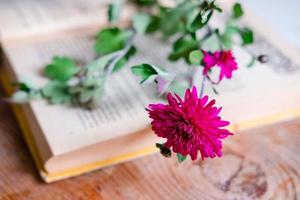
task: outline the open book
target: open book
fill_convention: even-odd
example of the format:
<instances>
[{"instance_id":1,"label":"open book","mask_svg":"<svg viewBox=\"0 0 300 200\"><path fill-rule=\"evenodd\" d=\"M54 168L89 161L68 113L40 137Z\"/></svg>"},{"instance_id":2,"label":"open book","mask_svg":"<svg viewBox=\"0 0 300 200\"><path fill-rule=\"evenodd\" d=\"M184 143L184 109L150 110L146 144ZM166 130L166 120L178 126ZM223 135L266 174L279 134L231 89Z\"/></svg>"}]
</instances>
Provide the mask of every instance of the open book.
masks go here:
<instances>
[{"instance_id":1,"label":"open book","mask_svg":"<svg viewBox=\"0 0 300 200\"><path fill-rule=\"evenodd\" d=\"M50 105L46 102L41 100L31 102L25 105L14 105L15 113L24 132L25 138L31 150L43 179L49 182L76 175L151 153L156 152L155 143L161 141L151 132L147 115L145 108L147 104L162 101L153 95L153 85L141 86L136 78L130 72L129 66L146 62L161 66L180 67L184 62L169 63L162 55L166 55L170 48L155 37L146 37L138 36L135 42L139 50L137 56L131 60L124 69L110 77L102 104L98 109L91 111L63 105ZM222 118L232 122L230 129L234 132L243 129L290 118L300 115L300 55L290 47L286 46L283 42L263 26L252 23L255 19L251 16L252 21L248 21L254 29L257 36L257 40L252 50L270 55L270 62L266 64L257 64L251 68L245 68L250 58L244 50L239 48L233 49L240 67L235 73L232 80L225 80L217 89L221 96L215 95L208 85L205 92L212 98L216 98L218 106L223 106ZM24 78L29 79L36 85L43 85L46 81L41 74L44 65L49 63L53 55L71 56L84 63L89 62L96 56L93 51L93 35L88 32L80 34L68 34L39 41L23 42L12 42L12 40L2 40L2 46L4 62L1 73L2 83L9 94L13 91L13 86L9 83Z\"/></svg>"}]
</instances>

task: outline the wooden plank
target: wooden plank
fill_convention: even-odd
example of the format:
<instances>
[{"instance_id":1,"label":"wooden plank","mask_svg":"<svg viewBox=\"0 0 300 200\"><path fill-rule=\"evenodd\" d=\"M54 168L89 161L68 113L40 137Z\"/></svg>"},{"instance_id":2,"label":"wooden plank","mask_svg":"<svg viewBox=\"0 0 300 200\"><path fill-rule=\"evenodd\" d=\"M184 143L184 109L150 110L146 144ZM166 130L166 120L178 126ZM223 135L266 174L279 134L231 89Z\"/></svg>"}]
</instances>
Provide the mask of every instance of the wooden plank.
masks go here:
<instances>
[{"instance_id":1,"label":"wooden plank","mask_svg":"<svg viewBox=\"0 0 300 200\"><path fill-rule=\"evenodd\" d=\"M1 103L0 109L0 200L35 199L39 200L72 199L200 199L300 199L300 161L299 157L300 151L300 119L245 132L237 133L224 144L224 156L220 159L191 162L187 161L182 164L178 164L175 158L168 159L158 155L149 156L129 162L63 181L50 184L46 184L41 181L14 117L7 105Z\"/></svg>"}]
</instances>

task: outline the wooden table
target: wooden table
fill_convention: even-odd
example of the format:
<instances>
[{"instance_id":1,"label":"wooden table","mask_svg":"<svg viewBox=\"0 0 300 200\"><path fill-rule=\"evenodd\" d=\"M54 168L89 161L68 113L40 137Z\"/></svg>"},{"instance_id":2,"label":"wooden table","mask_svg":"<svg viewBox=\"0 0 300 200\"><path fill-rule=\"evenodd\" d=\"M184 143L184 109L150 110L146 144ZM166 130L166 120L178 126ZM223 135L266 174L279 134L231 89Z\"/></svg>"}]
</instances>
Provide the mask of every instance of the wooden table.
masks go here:
<instances>
[{"instance_id":1,"label":"wooden table","mask_svg":"<svg viewBox=\"0 0 300 200\"><path fill-rule=\"evenodd\" d=\"M36 169L27 147L23 140L17 123L7 105L0 104L0 200L31 199L41 200L70 199L74 200L79 199L139 199L168 199L172 200L177 199L258 199L300 199L300 157L300 119L254 130L238 133L224 144L224 156L220 159L191 162L187 161L182 164L178 164L175 158L170 159L164 158L158 154L146 157L129 162L63 181L47 184L43 183L39 177Z\"/></svg>"}]
</instances>

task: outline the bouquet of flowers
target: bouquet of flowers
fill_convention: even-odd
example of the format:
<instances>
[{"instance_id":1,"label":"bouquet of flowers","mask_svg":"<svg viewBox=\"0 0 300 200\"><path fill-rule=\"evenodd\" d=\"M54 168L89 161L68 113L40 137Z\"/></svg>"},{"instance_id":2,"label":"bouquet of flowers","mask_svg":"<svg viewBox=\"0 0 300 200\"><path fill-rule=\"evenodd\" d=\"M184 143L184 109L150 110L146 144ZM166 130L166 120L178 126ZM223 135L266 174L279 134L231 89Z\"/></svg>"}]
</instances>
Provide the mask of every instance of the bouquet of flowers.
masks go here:
<instances>
[{"instance_id":1,"label":"bouquet of flowers","mask_svg":"<svg viewBox=\"0 0 300 200\"><path fill-rule=\"evenodd\" d=\"M172 152L176 153L180 163L189 155L193 161L200 155L202 159L209 157L222 157L222 140L233 134L225 128L230 123L220 117L221 109L215 106L215 100L204 94L205 81L211 84L213 92L218 93L216 87L222 80L231 78L238 69L238 65L231 49L237 45L244 47L253 43L254 37L250 28L242 26L239 22L243 15L242 6L238 3L234 4L230 13L224 21L223 27L218 28L210 26L210 22L217 12L222 12L222 8L213 0L189 0L177 1L171 5L163 4L156 0L131 0L130 3L135 5L136 11L132 17L130 25L124 28L117 26L121 11L124 3L120 1L116 1L108 6L108 13L109 26L100 30L96 36L94 49L98 57L82 67L72 58L55 56L50 64L45 67L44 74L49 80L47 84L38 89L25 82L17 82L19 90L15 92L11 98L12 102L23 102L38 98L43 98L53 104L71 103L84 109L92 109L101 104L101 98L105 93L106 81L112 73L118 73L135 54L139 50L135 47L134 39L138 34L147 37L160 36L164 41L172 44L171 52L166 59L175 62L182 59L186 62L184 72L174 70L170 67L156 66L150 63L138 63L130 68L132 73L141 79L141 84L152 83L156 85L157 95L162 99L166 99L165 103L149 104L146 109L149 114L153 131L157 136L167 139L164 143L156 145L164 156L171 156ZM263 55L251 55L252 57L247 67L251 67L256 61L265 62L267 57ZM211 75L217 71L217 79ZM197 82L197 76L203 81Z\"/></svg>"}]
</instances>

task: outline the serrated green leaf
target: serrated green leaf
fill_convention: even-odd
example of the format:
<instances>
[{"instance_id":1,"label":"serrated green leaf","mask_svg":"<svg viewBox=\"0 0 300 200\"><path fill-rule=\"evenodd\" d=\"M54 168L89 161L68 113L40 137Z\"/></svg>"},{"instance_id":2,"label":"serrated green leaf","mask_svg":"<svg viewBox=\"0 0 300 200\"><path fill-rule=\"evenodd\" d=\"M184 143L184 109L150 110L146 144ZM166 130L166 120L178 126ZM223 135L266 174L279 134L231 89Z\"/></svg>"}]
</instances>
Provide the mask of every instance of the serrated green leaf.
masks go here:
<instances>
[{"instance_id":1,"label":"serrated green leaf","mask_svg":"<svg viewBox=\"0 0 300 200\"><path fill-rule=\"evenodd\" d=\"M243 17L244 12L240 3L235 3L232 9L233 14L233 18L237 18L236 19L241 17L242 15Z\"/></svg>"},{"instance_id":2,"label":"serrated green leaf","mask_svg":"<svg viewBox=\"0 0 300 200\"><path fill-rule=\"evenodd\" d=\"M71 101L71 96L68 90L66 83L58 81L49 81L42 89L42 95L48 99L50 103L57 104L66 103Z\"/></svg>"},{"instance_id":3,"label":"serrated green leaf","mask_svg":"<svg viewBox=\"0 0 300 200\"><path fill-rule=\"evenodd\" d=\"M184 160L188 157L181 154L177 153L177 158L179 162L180 163L184 161Z\"/></svg>"},{"instance_id":4,"label":"serrated green leaf","mask_svg":"<svg viewBox=\"0 0 300 200\"><path fill-rule=\"evenodd\" d=\"M248 28L243 28L245 29L241 29L239 33L240 33L242 41L243 41L243 45L245 45L252 44L254 40L254 38L252 30Z\"/></svg>"},{"instance_id":5,"label":"serrated green leaf","mask_svg":"<svg viewBox=\"0 0 300 200\"><path fill-rule=\"evenodd\" d=\"M188 35L185 36L180 38L175 42L173 46L173 50L169 56L168 58L173 61L175 61L181 58L184 58L188 63L189 53L192 51L198 49L198 41L195 40L195 39Z\"/></svg>"},{"instance_id":6,"label":"serrated green leaf","mask_svg":"<svg viewBox=\"0 0 300 200\"><path fill-rule=\"evenodd\" d=\"M139 65L138 65L131 67L131 70L133 74L142 78L142 79L141 83L145 82L150 77L154 75L157 75L158 73L152 65L148 64L141 64Z\"/></svg>"},{"instance_id":7,"label":"serrated green leaf","mask_svg":"<svg viewBox=\"0 0 300 200\"><path fill-rule=\"evenodd\" d=\"M190 63L196 65L200 65L202 61L203 57L203 53L199 50L196 50L192 51L189 55L189 59Z\"/></svg>"},{"instance_id":8,"label":"serrated green leaf","mask_svg":"<svg viewBox=\"0 0 300 200\"><path fill-rule=\"evenodd\" d=\"M67 57L60 57L56 56L52 58L52 63L46 66L45 70L44 71L45 76L51 79L61 81L66 81L73 77L79 70L79 69L76 65L75 61L71 58Z\"/></svg>"},{"instance_id":9,"label":"serrated green leaf","mask_svg":"<svg viewBox=\"0 0 300 200\"><path fill-rule=\"evenodd\" d=\"M142 13L136 13L138 14L134 15L133 20L133 26L137 33L142 34L144 34L146 31L148 27L151 22L151 18L150 15L144 12Z\"/></svg>"},{"instance_id":10,"label":"serrated green leaf","mask_svg":"<svg viewBox=\"0 0 300 200\"><path fill-rule=\"evenodd\" d=\"M113 3L109 4L108 10L108 14L109 22L116 22L119 18L121 12L122 6L122 1L120 0L118 1L117 1Z\"/></svg>"},{"instance_id":11,"label":"serrated green leaf","mask_svg":"<svg viewBox=\"0 0 300 200\"><path fill-rule=\"evenodd\" d=\"M107 54L123 49L125 46L132 33L128 30L122 30L118 28L106 28L108 29L103 29L98 33L96 38L96 42L94 46L96 52L103 55Z\"/></svg>"}]
</instances>

